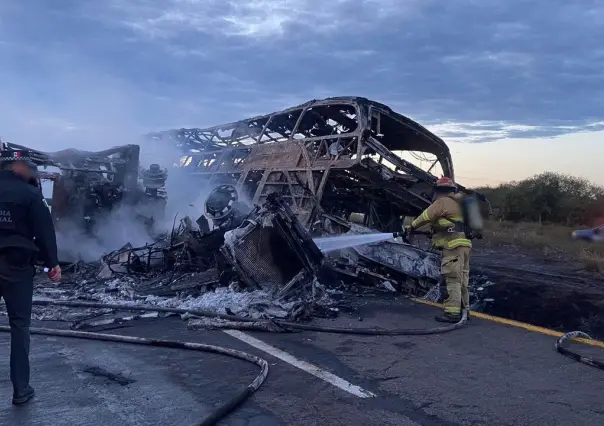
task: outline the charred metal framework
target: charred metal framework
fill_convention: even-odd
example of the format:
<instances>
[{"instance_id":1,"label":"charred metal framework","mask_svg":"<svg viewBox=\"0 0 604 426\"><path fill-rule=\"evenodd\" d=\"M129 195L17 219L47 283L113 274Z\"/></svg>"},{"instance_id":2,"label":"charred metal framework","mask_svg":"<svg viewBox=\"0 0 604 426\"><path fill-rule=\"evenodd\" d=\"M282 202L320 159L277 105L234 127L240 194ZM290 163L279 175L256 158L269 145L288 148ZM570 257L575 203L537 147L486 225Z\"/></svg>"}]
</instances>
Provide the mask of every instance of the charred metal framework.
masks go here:
<instances>
[{"instance_id":1,"label":"charred metal framework","mask_svg":"<svg viewBox=\"0 0 604 426\"><path fill-rule=\"evenodd\" d=\"M32 149L22 145L11 143L5 143L6 149L23 149L31 152L33 161L39 166L48 167L55 167L61 170L63 175L75 176L78 172L100 174L107 179L115 182L129 189L136 189L138 174L140 149L139 145L126 145L96 152L85 151L74 149L67 149L50 153ZM60 177L61 173L38 172L41 179L55 181Z\"/></svg>"},{"instance_id":2,"label":"charred metal framework","mask_svg":"<svg viewBox=\"0 0 604 426\"><path fill-rule=\"evenodd\" d=\"M102 211L107 212L122 202L134 204L155 200L159 201L159 208L153 211L161 213L165 200L164 186L168 173L153 164L149 170L141 170L139 166L140 147L136 145L126 145L96 152L68 149L51 153L39 151L13 143L4 143L5 149L25 149L31 153L33 162L39 166L59 168L60 172L52 172L38 171L39 181L48 180L53 182L53 192L51 202L53 219L60 224L66 218L84 221L84 225L93 221L96 215Z\"/></svg>"},{"instance_id":3,"label":"charred metal framework","mask_svg":"<svg viewBox=\"0 0 604 426\"><path fill-rule=\"evenodd\" d=\"M184 151L180 166L213 185L233 184L244 198L250 199L253 204L262 204L270 194L278 194L286 199L301 221L308 227L321 212L347 217L350 213L362 213L366 226L384 230L398 229L402 216L419 214L429 203L429 197L436 177L400 157L395 151L417 151L433 154L446 176L455 178L450 152L444 141L417 123L382 104L359 97L340 97L313 101L282 111L205 129L181 129L148 134L149 139L174 142Z\"/></svg>"}]
</instances>

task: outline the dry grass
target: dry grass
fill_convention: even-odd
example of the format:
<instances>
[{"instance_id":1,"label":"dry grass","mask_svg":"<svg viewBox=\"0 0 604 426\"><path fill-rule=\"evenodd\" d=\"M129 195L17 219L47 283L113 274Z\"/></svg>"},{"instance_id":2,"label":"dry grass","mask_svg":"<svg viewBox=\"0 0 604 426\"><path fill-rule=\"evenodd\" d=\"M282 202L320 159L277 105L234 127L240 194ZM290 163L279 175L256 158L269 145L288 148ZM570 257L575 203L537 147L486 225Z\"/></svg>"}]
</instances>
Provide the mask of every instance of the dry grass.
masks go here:
<instances>
[{"instance_id":1,"label":"dry grass","mask_svg":"<svg viewBox=\"0 0 604 426\"><path fill-rule=\"evenodd\" d=\"M571 233L575 228L570 228L552 225L541 225L533 223L487 222L484 234L484 239L487 244L504 244L517 246L521 248L529 248L539 250L546 256L567 255L581 262L586 270L593 272L604 273L604 244L590 243L571 240Z\"/></svg>"}]
</instances>

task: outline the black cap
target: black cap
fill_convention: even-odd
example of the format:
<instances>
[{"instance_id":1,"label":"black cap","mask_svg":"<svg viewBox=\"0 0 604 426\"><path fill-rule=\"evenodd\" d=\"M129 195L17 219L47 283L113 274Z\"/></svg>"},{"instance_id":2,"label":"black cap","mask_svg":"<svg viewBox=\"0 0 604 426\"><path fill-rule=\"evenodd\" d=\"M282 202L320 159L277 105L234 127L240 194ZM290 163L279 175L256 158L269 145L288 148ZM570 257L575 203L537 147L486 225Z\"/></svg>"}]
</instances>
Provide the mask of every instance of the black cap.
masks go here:
<instances>
[{"instance_id":1,"label":"black cap","mask_svg":"<svg viewBox=\"0 0 604 426\"><path fill-rule=\"evenodd\" d=\"M37 165L34 163L31 151L25 150L4 149L0 151L0 163L2 164L11 163L15 161L21 161L25 162L28 166L34 170L37 170Z\"/></svg>"}]
</instances>

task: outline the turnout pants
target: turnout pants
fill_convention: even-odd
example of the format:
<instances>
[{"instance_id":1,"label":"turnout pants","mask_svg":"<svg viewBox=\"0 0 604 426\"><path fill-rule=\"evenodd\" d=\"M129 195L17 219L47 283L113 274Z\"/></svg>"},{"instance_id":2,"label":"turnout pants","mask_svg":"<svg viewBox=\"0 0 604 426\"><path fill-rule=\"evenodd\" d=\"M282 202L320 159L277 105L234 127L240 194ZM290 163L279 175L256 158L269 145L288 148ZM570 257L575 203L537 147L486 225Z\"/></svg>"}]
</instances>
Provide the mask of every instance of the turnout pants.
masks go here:
<instances>
[{"instance_id":1,"label":"turnout pants","mask_svg":"<svg viewBox=\"0 0 604 426\"><path fill-rule=\"evenodd\" d=\"M4 299L9 320L11 337L10 360L10 376L13 386L13 390L16 395L23 393L29 384L30 374L29 352L30 348L30 329L33 292L33 271L31 266L14 267L8 265L0 259L0 298Z\"/></svg>"},{"instance_id":2,"label":"turnout pants","mask_svg":"<svg viewBox=\"0 0 604 426\"><path fill-rule=\"evenodd\" d=\"M452 249L442 249L441 273L445 281L447 292L447 297L444 301L444 313L447 315L456 316L460 316L462 306L469 310L470 307L468 287L469 281L469 260L471 251L471 247L459 247Z\"/></svg>"}]
</instances>

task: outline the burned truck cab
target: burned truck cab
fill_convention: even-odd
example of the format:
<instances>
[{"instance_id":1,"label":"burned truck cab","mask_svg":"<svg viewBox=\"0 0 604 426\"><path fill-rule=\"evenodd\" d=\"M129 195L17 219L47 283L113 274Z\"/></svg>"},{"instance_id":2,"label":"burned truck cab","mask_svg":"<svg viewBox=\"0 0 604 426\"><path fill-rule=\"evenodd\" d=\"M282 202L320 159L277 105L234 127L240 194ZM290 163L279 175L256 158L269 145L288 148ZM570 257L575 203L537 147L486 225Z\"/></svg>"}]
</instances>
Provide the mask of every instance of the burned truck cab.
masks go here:
<instances>
[{"instance_id":1,"label":"burned truck cab","mask_svg":"<svg viewBox=\"0 0 604 426\"><path fill-rule=\"evenodd\" d=\"M168 172L152 165L147 171L141 172L139 168L140 147L136 145L126 145L95 152L70 149L53 152L36 151L16 144L6 144L9 149L27 149L33 153L34 161L39 167L58 169L58 172L39 171L39 180L52 182L51 212L57 231L64 229L79 230L94 235L95 225L112 212L125 206L129 206L147 215L160 216L164 212L166 200L165 183Z\"/></svg>"},{"instance_id":2,"label":"burned truck cab","mask_svg":"<svg viewBox=\"0 0 604 426\"><path fill-rule=\"evenodd\" d=\"M135 199L137 190L138 161L139 147L134 144L99 152L87 152L71 149L47 154L50 163L61 170L60 176L53 181L52 212L58 230L65 226L71 226L80 227L88 233L94 233L95 225L105 217L124 203Z\"/></svg>"}]
</instances>

